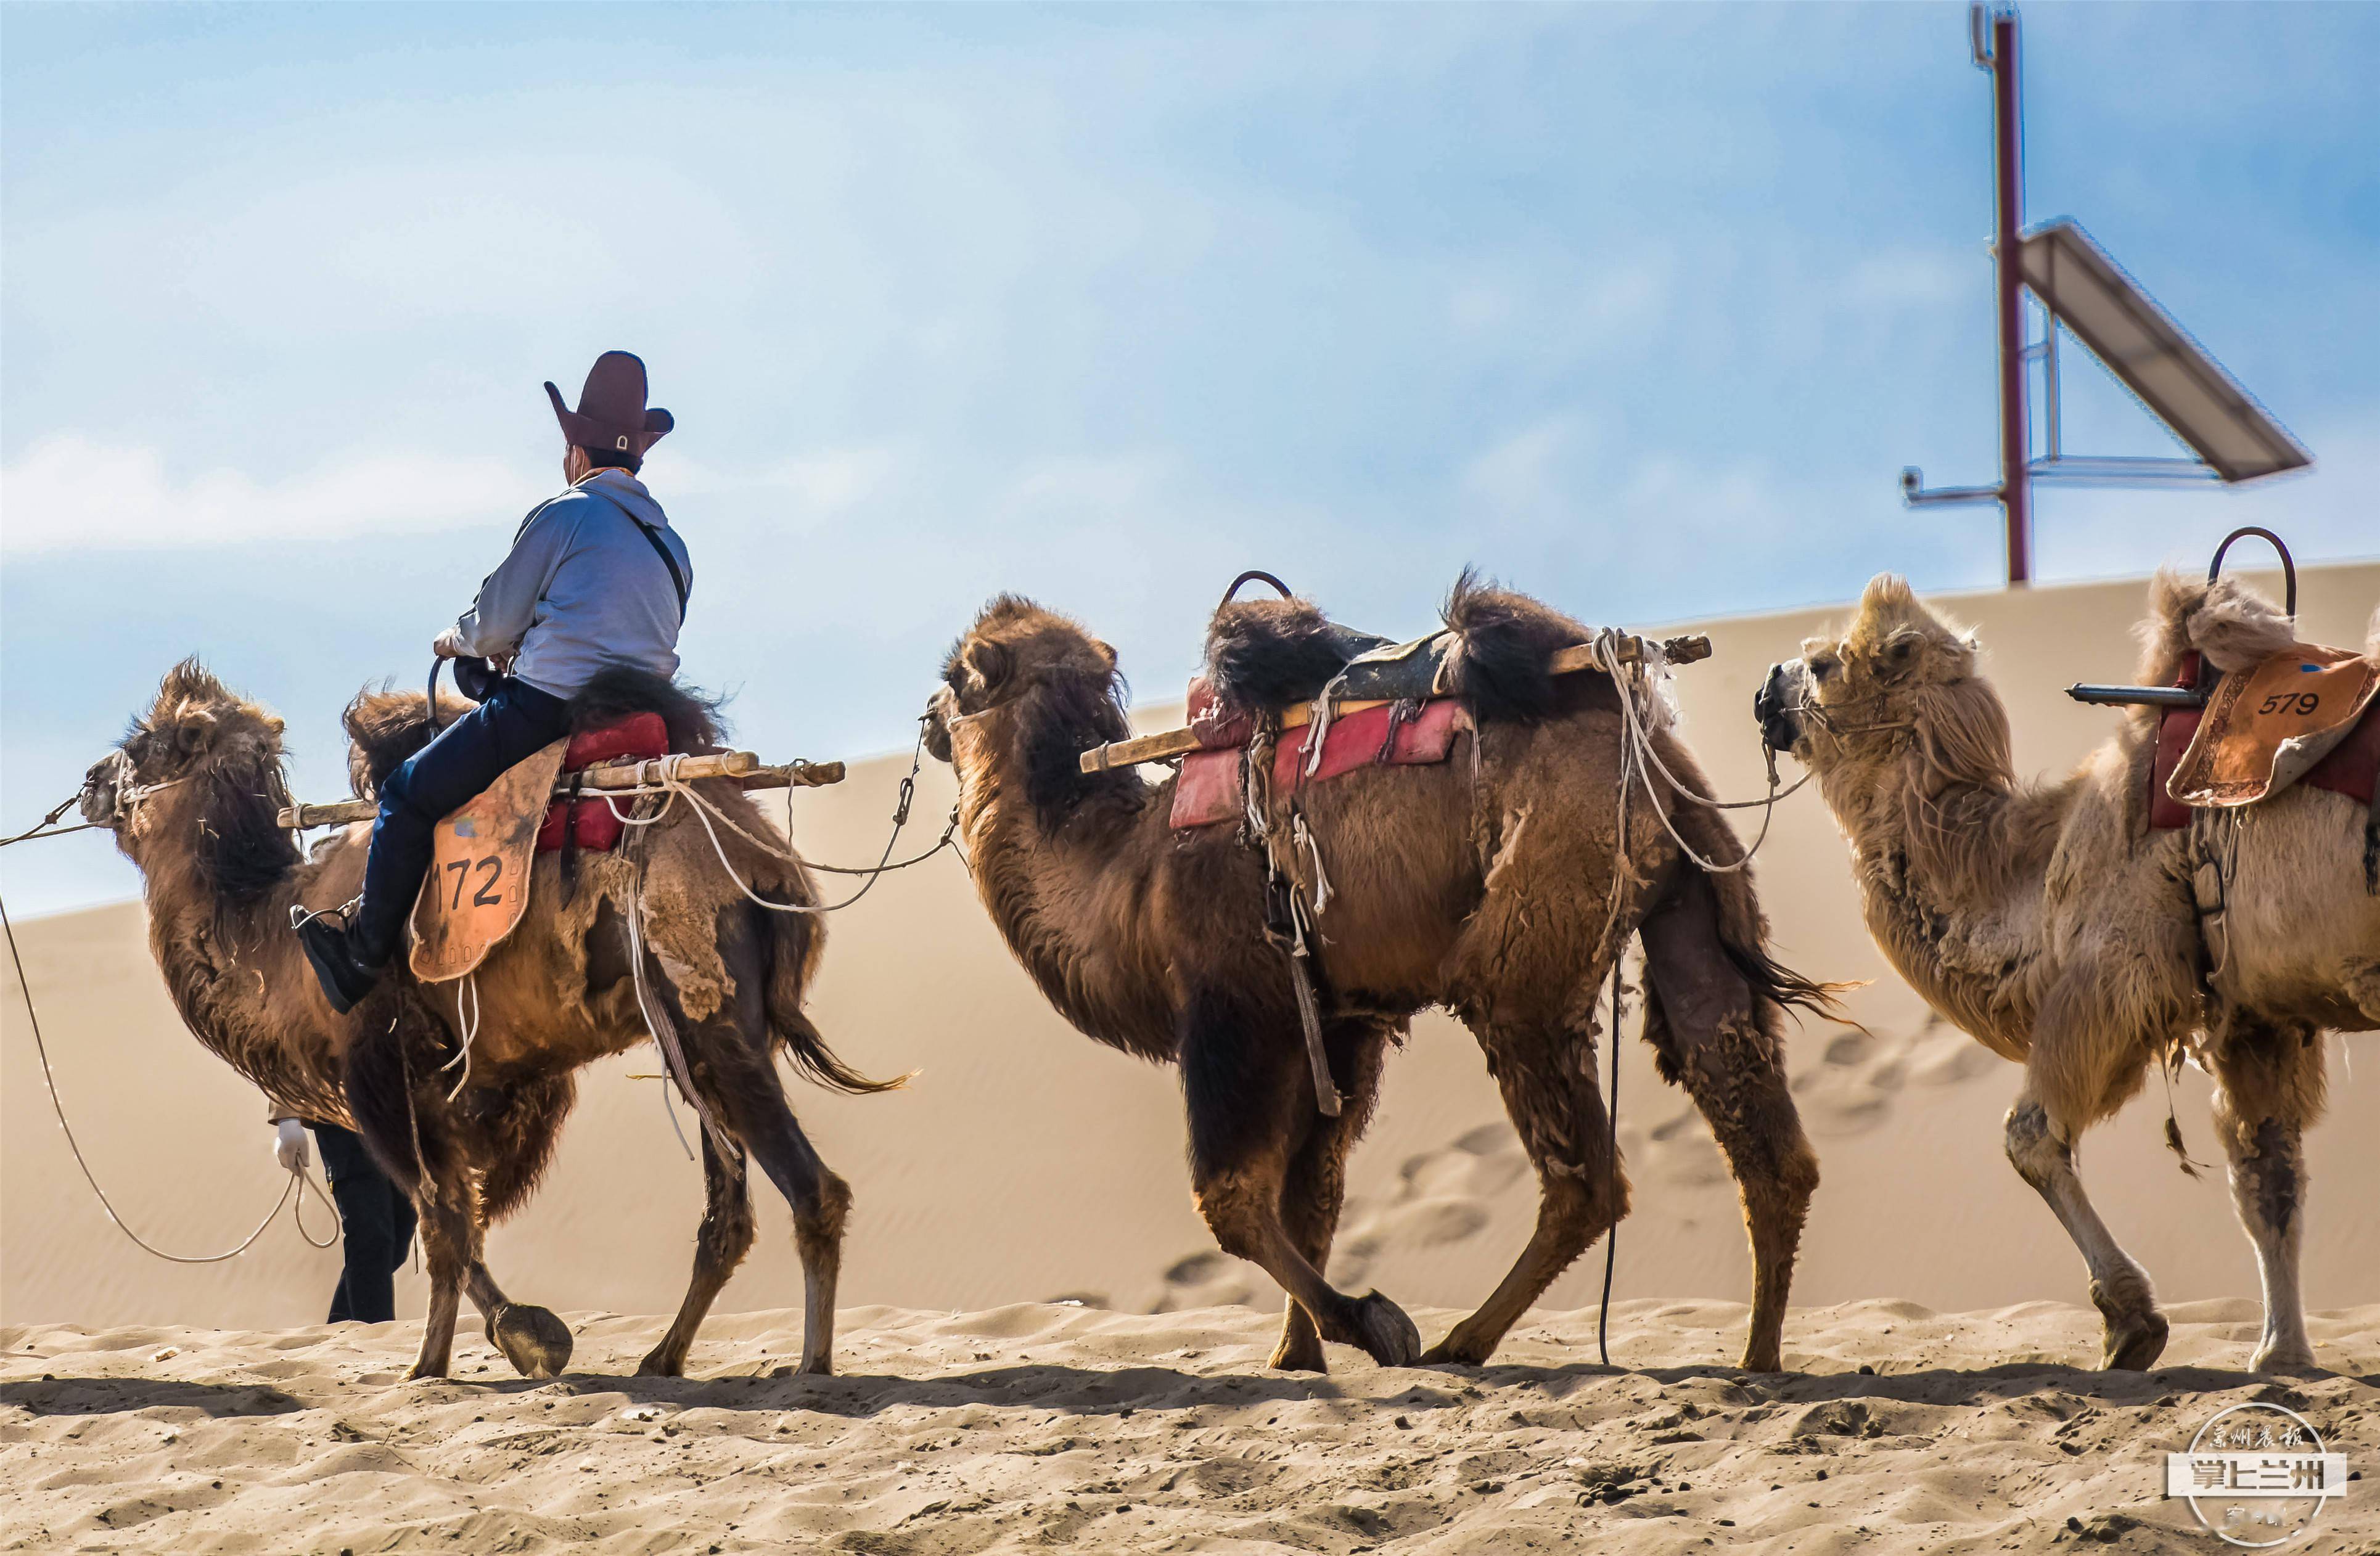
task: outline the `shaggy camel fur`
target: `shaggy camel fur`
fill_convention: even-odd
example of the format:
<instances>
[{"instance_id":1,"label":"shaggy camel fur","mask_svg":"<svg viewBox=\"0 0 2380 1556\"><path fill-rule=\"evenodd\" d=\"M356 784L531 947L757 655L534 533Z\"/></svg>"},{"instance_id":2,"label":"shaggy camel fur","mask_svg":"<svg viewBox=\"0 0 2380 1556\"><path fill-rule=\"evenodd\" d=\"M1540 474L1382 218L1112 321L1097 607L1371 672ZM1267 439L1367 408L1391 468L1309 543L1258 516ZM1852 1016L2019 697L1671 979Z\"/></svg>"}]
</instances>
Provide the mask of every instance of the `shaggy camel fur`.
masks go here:
<instances>
[{"instance_id":1,"label":"shaggy camel fur","mask_svg":"<svg viewBox=\"0 0 2380 1556\"><path fill-rule=\"evenodd\" d=\"M1809 640L1801 660L1774 668L1756 702L1766 738L1811 767L1849 842L1871 933L1895 967L1938 1010L1998 1054L2026 1065L2025 1085L2006 1120L2006 1149L2018 1173L2043 1196L2082 1253L2105 1325L2104 1368L2146 1368L2168 1334L2147 1275L2115 1241L2091 1204L2074 1162L2075 1141L2138 1091L2151 1063L2191 1053L2212 1071L2235 1202L2260 1261L2266 1318L2252 1365L2271 1372L2313 1366L2297 1280L2307 1181L2300 1139L2325 1102L2323 1030L2380 1027L2380 899L2367 893L2362 862L2365 807L2341 795L2298 786L2240 815L2226 955L2204 995L2188 831L2150 831L2146 811L2157 720L2153 709L2129 710L2117 735L2067 780L2022 784L2011 771L2009 723L1998 694L1976 672L1979 645L1923 607L1900 577L1874 579L1843 638ZM2229 578L2211 585L2167 574L2154 583L2140 683L2170 685L2190 648L2225 670L2249 670L2290 643L2289 620Z\"/></svg>"},{"instance_id":2,"label":"shaggy camel fur","mask_svg":"<svg viewBox=\"0 0 2380 1556\"><path fill-rule=\"evenodd\" d=\"M426 1333L409 1377L445 1375L461 1292L484 1314L488 1337L525 1376L552 1377L573 1349L569 1329L549 1310L508 1300L482 1262L484 1229L523 1205L548 1163L581 1065L650 1039L636 1005L625 916L637 876L622 854L587 856L566 902L553 855L538 859L528 917L477 971L477 1037L463 1055L460 984L425 986L398 976L345 1018L332 1012L290 929L292 907L331 908L358 891L369 836L360 824L331 837L304 858L275 817L287 801L280 720L189 661L172 669L120 748L91 769L81 807L144 872L152 945L182 1017L203 1044L294 1112L356 1128L416 1203L431 1285ZM707 1200L690 1287L675 1322L638 1370L678 1376L701 1319L755 1237L745 1157L753 1156L791 1203L806 1281L804 1371L829 1371L840 1242L850 1191L813 1151L788 1106L772 1055L779 1044L813 1077L849 1091L878 1088L840 1064L799 1007L822 948L823 930L809 916L771 913L747 903L723 873L699 825L681 813L650 829L643 885L649 985L681 1035L697 1088L736 1148L728 1154L703 1131ZM427 737L419 693L361 696L349 712L358 792ZM681 737L706 743L714 734L707 707L662 682L613 676L578 705L587 723L601 723L625 702L660 710ZM722 833L738 871L772 901L814 902L808 877ZM759 833L759 815L730 784L705 792Z\"/></svg>"},{"instance_id":3,"label":"shaggy camel fur","mask_svg":"<svg viewBox=\"0 0 2380 1556\"><path fill-rule=\"evenodd\" d=\"M928 714L928 748L957 769L962 826L978 890L1020 962L1065 1018L1098 1041L1181 1069L1195 1200L1223 1251L1256 1261L1291 1295L1273 1367L1322 1371L1325 1341L1359 1345L1380 1363L1485 1362L1523 1311L1629 1208L1595 1074L1599 994L1630 936L1641 936L1646 959L1645 1032L1665 1079L1684 1085L1708 1121L1740 1185L1755 1268L1745 1368L1775 1371L1792 1266L1817 1167L1788 1090L1780 1049L1782 1003L1823 1003L1826 992L1771 963L1750 877L1687 868L1639 794L1624 863L1618 859L1615 814L1621 727L1614 686L1600 675L1549 675L1546 658L1588 633L1535 602L1463 583L1446 614L1462 640L1454 676L1479 725L1441 765L1360 769L1301 794L1331 886L1316 954L1329 1067L1346 1105L1335 1120L1319 1113L1286 958L1264 936L1266 863L1229 825L1170 831L1173 779L1152 784L1133 770L1081 774L1079 753L1128 734L1113 651L1074 622L1012 596L992 601L953 649ZM1487 1302L1427 1353L1405 1314L1382 1295L1344 1295L1323 1276L1341 1209L1346 1160L1373 1107L1386 1049L1432 1003L1450 1007L1475 1034L1541 1182L1541 1214L1524 1252ZM1310 605L1266 603L1219 612L1218 659L1271 610L1310 617L1289 649L1330 638ZM1672 819L1704 854L1737 858L1741 847L1712 811L1678 803ZM1683 745L1664 727L1655 738L1671 771L1701 783ZM1293 689L1311 697L1351 650L1325 653ZM1628 872L1620 918L1610 917L1614 869ZM1272 823L1286 837L1287 811L1275 800Z\"/></svg>"}]
</instances>

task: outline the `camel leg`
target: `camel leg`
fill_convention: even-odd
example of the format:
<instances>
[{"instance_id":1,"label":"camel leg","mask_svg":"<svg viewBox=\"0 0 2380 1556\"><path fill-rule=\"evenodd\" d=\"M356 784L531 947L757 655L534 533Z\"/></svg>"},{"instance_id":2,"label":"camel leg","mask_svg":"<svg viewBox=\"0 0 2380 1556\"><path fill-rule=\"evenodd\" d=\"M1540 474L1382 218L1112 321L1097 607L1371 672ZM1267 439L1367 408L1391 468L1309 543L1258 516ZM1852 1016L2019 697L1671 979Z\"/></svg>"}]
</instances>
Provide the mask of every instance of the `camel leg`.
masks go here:
<instances>
[{"instance_id":1,"label":"camel leg","mask_svg":"<svg viewBox=\"0 0 2380 1556\"><path fill-rule=\"evenodd\" d=\"M1511 1327L1579 1255L1628 1212L1630 1185L1610 1154L1608 1116L1594 1075L1596 1046L1592 1030L1575 1034L1558 1026L1510 1025L1465 1012L1464 1019L1478 1037L1524 1149L1539 1175L1541 1201L1535 1231L1516 1262L1489 1297L1424 1355L1423 1362L1484 1365Z\"/></svg>"},{"instance_id":2,"label":"camel leg","mask_svg":"<svg viewBox=\"0 0 2380 1556\"><path fill-rule=\"evenodd\" d=\"M775 1064L765 1005L767 962L759 927L739 903L721 911L717 943L733 984L725 1003L700 1023L690 1021L657 958L648 957L649 978L681 1037L697 1091L789 1203L805 1278L805 1333L799 1373L831 1374L841 1244L852 1197L848 1185L820 1161L789 1106Z\"/></svg>"},{"instance_id":3,"label":"camel leg","mask_svg":"<svg viewBox=\"0 0 2380 1556\"><path fill-rule=\"evenodd\" d=\"M483 1216L468 1172L435 1177L415 1190L415 1199L431 1292L422 1344L407 1378L443 1377L450 1371L452 1342L461 1296L467 1295L485 1318L485 1334L522 1376L541 1380L558 1375L566 1366L574 1347L569 1327L548 1309L508 1300L483 1261ZM425 1129L425 1154L431 1154L429 1130Z\"/></svg>"},{"instance_id":4,"label":"camel leg","mask_svg":"<svg viewBox=\"0 0 2380 1556\"><path fill-rule=\"evenodd\" d=\"M2117 1243L2092 1204L2075 1165L2073 1145L2084 1127L2113 1113L2141 1085L2149 1060L2150 1046L2120 1029L2092 1003L2098 977L2086 966L2052 987L2035 1019L2022 1088L2005 1120L2006 1154L2021 1176L2041 1195L2081 1251L2090 1273L2089 1293L2105 1323L2104 1369L2146 1369L2164 1350L2170 1326L2158 1308L2149 1274Z\"/></svg>"},{"instance_id":5,"label":"camel leg","mask_svg":"<svg viewBox=\"0 0 2380 1556\"><path fill-rule=\"evenodd\" d=\"M1818 1163L1801 1124L1783 1066L1779 1008L1760 998L1726 954L1718 933L1717 901L1708 878L1698 870L1682 872L1676 888L1645 920L1640 930L1646 959L1646 1035L1664 1079L1682 1083L1708 1124L1736 1180L1754 1258L1754 1289L1749 1330L1741 1365L1748 1371L1781 1371L1781 1334L1800 1238L1818 1177Z\"/></svg>"},{"instance_id":6,"label":"camel leg","mask_svg":"<svg viewBox=\"0 0 2380 1556\"><path fill-rule=\"evenodd\" d=\"M416 1359L404 1376L408 1380L446 1377L450 1372L453 1340L459 1313L463 1278L463 1256L448 1237L441 1221L421 1211L420 1200L417 1198L417 1217L424 1261L431 1287L423 1336Z\"/></svg>"},{"instance_id":7,"label":"camel leg","mask_svg":"<svg viewBox=\"0 0 2380 1556\"><path fill-rule=\"evenodd\" d=\"M681 1377L692 1342L710 1306L748 1251L755 1238L755 1223L744 1161L722 1153L707 1130L701 1131L707 1197L706 1211L698 1235L692 1282L672 1327L638 1368L638 1375Z\"/></svg>"},{"instance_id":8,"label":"camel leg","mask_svg":"<svg viewBox=\"0 0 2380 1556\"><path fill-rule=\"evenodd\" d=\"M1420 1352L1418 1332L1401 1309L1377 1291L1356 1299L1336 1291L1299 1246L1281 1217L1295 1130L1291 1110L1315 1110L1312 1083L1294 1015L1266 1019L1234 995L1210 991L1195 997L1184 1017L1178 1052L1189 1127L1194 1198L1222 1251L1258 1264L1305 1310L1321 1340L1359 1346L1382 1366L1410 1365Z\"/></svg>"},{"instance_id":9,"label":"camel leg","mask_svg":"<svg viewBox=\"0 0 2380 1556\"><path fill-rule=\"evenodd\" d=\"M475 1179L476 1155L504 1158L481 1141L475 1151L434 1079L446 1037L443 1022L410 997L397 1004L395 1019L385 1032L370 1027L348 1047L343 1079L356 1129L384 1170L413 1197L432 1284L422 1344L408 1377L443 1377L448 1371L459 1295L467 1292L486 1318L488 1337L526 1377L551 1378L567 1363L573 1345L567 1326L546 1309L509 1302L482 1262L482 1197ZM523 1138L542 1138L542 1147L526 1153L540 1161L568 1100L568 1091L539 1087L522 1115ZM532 1168L517 1185L522 1194L536 1173Z\"/></svg>"},{"instance_id":10,"label":"camel leg","mask_svg":"<svg viewBox=\"0 0 2380 1556\"><path fill-rule=\"evenodd\" d=\"M2303 1127L2319 1117L2325 1102L2324 1052L2318 1032L2311 1027L2251 1026L2241 1022L2210 1046L2218 1086L2216 1121L2229 1163L2228 1177L2240 1218L2257 1251L2265 1307L2263 1333L2251 1365L2257 1371L2302 1373L2317 1367L2303 1311L2299 1272L2308 1179L2301 1144Z\"/></svg>"},{"instance_id":11,"label":"camel leg","mask_svg":"<svg viewBox=\"0 0 2380 1556\"><path fill-rule=\"evenodd\" d=\"M1293 1244L1312 1266L1326 1269L1343 1203L1347 1156L1367 1124L1376 1101L1384 1052L1395 1027L1378 1022L1334 1023L1325 1041L1333 1075L1344 1102L1341 1115L1333 1120L1316 1111L1306 1116L1304 1138L1292 1152L1284 1180L1280 1216ZM1269 1365L1283 1370L1328 1371L1322 1339L1306 1309L1293 1297L1286 1300L1281 1336Z\"/></svg>"}]
</instances>

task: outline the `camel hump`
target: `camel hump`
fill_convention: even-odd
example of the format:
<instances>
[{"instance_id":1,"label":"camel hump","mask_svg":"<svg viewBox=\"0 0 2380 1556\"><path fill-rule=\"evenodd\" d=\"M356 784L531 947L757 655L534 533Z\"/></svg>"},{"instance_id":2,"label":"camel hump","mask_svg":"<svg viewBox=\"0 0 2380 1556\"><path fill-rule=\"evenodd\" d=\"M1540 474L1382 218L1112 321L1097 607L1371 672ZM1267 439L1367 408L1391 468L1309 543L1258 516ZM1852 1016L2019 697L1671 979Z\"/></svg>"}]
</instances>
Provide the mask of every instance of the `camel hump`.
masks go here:
<instances>
[{"instance_id":1,"label":"camel hump","mask_svg":"<svg viewBox=\"0 0 2380 1556\"><path fill-rule=\"evenodd\" d=\"M1527 595L1500 588L1467 568L1457 579L1441 611L1453 639L1440 680L1450 693L1465 700L1475 718L1485 722L1531 723L1553 717L1572 707L1552 662L1557 651L1587 642L1593 634L1583 624Z\"/></svg>"},{"instance_id":2,"label":"camel hump","mask_svg":"<svg viewBox=\"0 0 2380 1556\"><path fill-rule=\"evenodd\" d=\"M567 702L568 727L574 735L607 728L640 713L658 713L667 731L670 752L710 752L722 748L726 733L718 712L720 701L691 686L641 667L617 663L602 670ZM373 798L389 775L427 744L431 735L424 693L396 689L385 683L360 690L342 717L350 740L349 772L352 792L359 798ZM456 696L444 694L440 700L439 727L443 727L475 705Z\"/></svg>"},{"instance_id":3,"label":"camel hump","mask_svg":"<svg viewBox=\"0 0 2380 1556\"><path fill-rule=\"evenodd\" d=\"M1302 598L1227 602L1211 617L1204 657L1204 681L1225 716L1255 713L1313 700L1327 692L1335 699L1387 700L1448 696L1462 699L1482 721L1528 722L1554 717L1574 706L1574 694L1566 696L1553 662L1558 651L1586 642L1592 634L1582 624L1526 595L1495 587L1467 569L1457 580L1441 611L1445 630L1406 644L1332 622L1314 602Z\"/></svg>"},{"instance_id":4,"label":"camel hump","mask_svg":"<svg viewBox=\"0 0 2380 1556\"><path fill-rule=\"evenodd\" d=\"M2249 672L2294 647L2294 623L2282 608L2236 577L2226 574L2211 581L2167 567L2151 581L2150 615L2140 629L2144 647L2140 684L2153 686L2172 685L2185 654L2195 651L2218 672Z\"/></svg>"},{"instance_id":5,"label":"camel hump","mask_svg":"<svg viewBox=\"0 0 2380 1556\"><path fill-rule=\"evenodd\" d=\"M1226 602L1211 616L1204 653L1204 676L1217 704L1229 714L1256 713L1314 699L1358 656L1390 644L1389 638L1346 627L1329 619L1313 601L1295 598Z\"/></svg>"}]
</instances>

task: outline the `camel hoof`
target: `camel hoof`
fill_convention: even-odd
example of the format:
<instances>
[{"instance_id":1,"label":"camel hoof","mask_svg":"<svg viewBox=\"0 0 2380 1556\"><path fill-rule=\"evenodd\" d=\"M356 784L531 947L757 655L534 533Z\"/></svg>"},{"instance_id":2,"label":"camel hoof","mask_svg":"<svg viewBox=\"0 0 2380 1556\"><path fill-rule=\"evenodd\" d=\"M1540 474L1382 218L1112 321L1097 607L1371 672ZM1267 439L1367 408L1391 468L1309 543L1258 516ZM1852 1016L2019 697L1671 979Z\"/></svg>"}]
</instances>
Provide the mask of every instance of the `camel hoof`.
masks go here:
<instances>
[{"instance_id":1,"label":"camel hoof","mask_svg":"<svg viewBox=\"0 0 2380 1556\"><path fill-rule=\"evenodd\" d=\"M1321 1342L1318 1336L1306 1333L1293 1340L1285 1338L1278 1345L1268 1364L1271 1369L1322 1374L1328 1371L1327 1360Z\"/></svg>"},{"instance_id":2,"label":"camel hoof","mask_svg":"<svg viewBox=\"0 0 2380 1556\"><path fill-rule=\"evenodd\" d=\"M1404 1367L1417 1364L1423 1351L1417 1328L1395 1303L1376 1291L1356 1301L1354 1326L1360 1344L1380 1367Z\"/></svg>"},{"instance_id":3,"label":"camel hoof","mask_svg":"<svg viewBox=\"0 0 2380 1556\"><path fill-rule=\"evenodd\" d=\"M2147 1312L2125 1317L2120 1323L2113 1319L2109 1320L2101 1367L2103 1370L2145 1370L2155 1362L2167 1345L2170 1324L2161 1313L2152 1309Z\"/></svg>"},{"instance_id":4,"label":"camel hoof","mask_svg":"<svg viewBox=\"0 0 2380 1556\"><path fill-rule=\"evenodd\" d=\"M1740 1369L1746 1372L1771 1374L1783 1372L1779 1347L1770 1346L1755 1350L1748 1346L1740 1363Z\"/></svg>"},{"instance_id":5,"label":"camel hoof","mask_svg":"<svg viewBox=\"0 0 2380 1556\"><path fill-rule=\"evenodd\" d=\"M636 1375L641 1377L659 1377L676 1378L684 1376L684 1357L670 1357L663 1349L658 1348L640 1360Z\"/></svg>"},{"instance_id":6,"label":"camel hoof","mask_svg":"<svg viewBox=\"0 0 2380 1556\"><path fill-rule=\"evenodd\" d=\"M1419 1359L1419 1366L1484 1366L1492 1348L1483 1351L1476 1343L1466 1339L1462 1327L1458 1327L1444 1339L1423 1353Z\"/></svg>"},{"instance_id":7,"label":"camel hoof","mask_svg":"<svg viewBox=\"0 0 2380 1556\"><path fill-rule=\"evenodd\" d=\"M489 1319L486 1332L491 1343L496 1345L522 1376L534 1380L552 1379L565 1368L573 1353L573 1340L568 1327L552 1311L527 1304L507 1304Z\"/></svg>"},{"instance_id":8,"label":"camel hoof","mask_svg":"<svg viewBox=\"0 0 2380 1556\"><path fill-rule=\"evenodd\" d=\"M2315 1360L2309 1347L2285 1346L2268 1342L2257 1350L2251 1361L2251 1370L2266 1375L2301 1377L2321 1375L2326 1372Z\"/></svg>"},{"instance_id":9,"label":"camel hoof","mask_svg":"<svg viewBox=\"0 0 2380 1556\"><path fill-rule=\"evenodd\" d=\"M401 1381L407 1382L428 1380L444 1380L448 1375L448 1368L443 1366L433 1368L424 1364L418 1362L408 1368L401 1376Z\"/></svg>"}]
</instances>

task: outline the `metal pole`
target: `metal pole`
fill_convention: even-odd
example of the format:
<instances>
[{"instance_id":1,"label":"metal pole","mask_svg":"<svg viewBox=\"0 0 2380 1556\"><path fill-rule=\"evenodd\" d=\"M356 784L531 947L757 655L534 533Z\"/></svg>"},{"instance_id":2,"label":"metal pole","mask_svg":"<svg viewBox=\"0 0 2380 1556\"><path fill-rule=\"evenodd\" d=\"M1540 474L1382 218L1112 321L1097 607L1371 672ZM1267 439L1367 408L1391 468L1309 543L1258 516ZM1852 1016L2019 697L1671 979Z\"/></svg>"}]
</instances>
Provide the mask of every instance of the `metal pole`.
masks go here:
<instances>
[{"instance_id":1,"label":"metal pole","mask_svg":"<svg viewBox=\"0 0 2380 1556\"><path fill-rule=\"evenodd\" d=\"M1993 78L1997 187L1995 247L1998 310L2002 477L2000 496L2005 514L2008 582L2013 587L2028 583L2031 571L2030 495L2028 483L2027 386L2023 347L2022 281L2018 258L2018 236L2022 221L2022 194L2017 20L2012 11L1993 17L1991 67Z\"/></svg>"}]
</instances>

